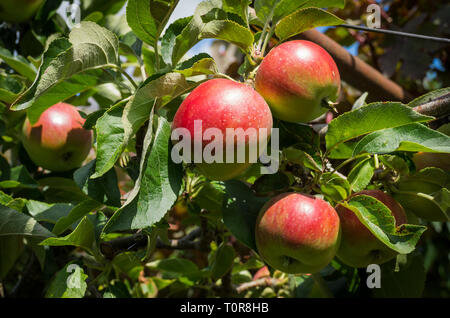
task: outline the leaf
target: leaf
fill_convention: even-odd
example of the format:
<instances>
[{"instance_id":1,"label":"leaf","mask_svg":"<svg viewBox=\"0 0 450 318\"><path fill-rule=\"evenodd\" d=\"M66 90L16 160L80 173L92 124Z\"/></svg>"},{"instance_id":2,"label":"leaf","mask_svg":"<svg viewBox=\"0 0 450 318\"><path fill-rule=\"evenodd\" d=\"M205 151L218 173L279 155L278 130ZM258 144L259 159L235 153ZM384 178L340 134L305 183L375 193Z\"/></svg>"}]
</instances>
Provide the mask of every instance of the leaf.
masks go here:
<instances>
[{"instance_id":1,"label":"leaf","mask_svg":"<svg viewBox=\"0 0 450 318\"><path fill-rule=\"evenodd\" d=\"M344 21L332 14L324 10L317 8L305 8L297 11L287 16L280 21L278 23L275 28L275 33L280 40L283 41L291 37L301 33L309 29L321 26L330 26L342 24Z\"/></svg>"},{"instance_id":2,"label":"leaf","mask_svg":"<svg viewBox=\"0 0 450 318\"><path fill-rule=\"evenodd\" d=\"M22 211L24 207L27 202L27 200L22 198L14 198L1 191L0 192L0 204L20 212Z\"/></svg>"},{"instance_id":3,"label":"leaf","mask_svg":"<svg viewBox=\"0 0 450 318\"><path fill-rule=\"evenodd\" d=\"M23 56L19 55L14 56L11 52L9 52L6 48L0 47L0 58L8 65L18 73L24 76L28 79L32 81L36 78L36 70L34 66L27 60Z\"/></svg>"},{"instance_id":4,"label":"leaf","mask_svg":"<svg viewBox=\"0 0 450 318\"><path fill-rule=\"evenodd\" d=\"M54 235L41 225L33 218L26 215L20 212L11 209L0 204L0 237L7 236L17 236L17 235L29 237L44 238L52 237Z\"/></svg>"},{"instance_id":5,"label":"leaf","mask_svg":"<svg viewBox=\"0 0 450 318\"><path fill-rule=\"evenodd\" d=\"M348 176L348 180L351 187L351 191L358 192L365 189L369 184L374 174L374 163L372 158L368 158L361 161L356 165L353 168L350 172Z\"/></svg>"},{"instance_id":6,"label":"leaf","mask_svg":"<svg viewBox=\"0 0 450 318\"><path fill-rule=\"evenodd\" d=\"M352 106L352 110L355 110L361 107L366 105L366 99L368 95L368 92L365 92L356 100Z\"/></svg>"},{"instance_id":7,"label":"leaf","mask_svg":"<svg viewBox=\"0 0 450 318\"><path fill-rule=\"evenodd\" d=\"M255 0L254 5L255 13L256 11L256 16L264 23L266 23L267 19L271 19L272 16L278 1L276 0Z\"/></svg>"},{"instance_id":8,"label":"leaf","mask_svg":"<svg viewBox=\"0 0 450 318\"><path fill-rule=\"evenodd\" d=\"M273 21L275 24L280 20L286 16L299 9L300 8L311 7L326 8L331 7L344 8L345 4L345 0L282 0L278 2L275 8L273 17Z\"/></svg>"},{"instance_id":9,"label":"leaf","mask_svg":"<svg viewBox=\"0 0 450 318\"><path fill-rule=\"evenodd\" d=\"M0 239L0 279L4 279L8 273L14 265L16 261L22 253L23 249L23 238L20 236L1 236Z\"/></svg>"},{"instance_id":10,"label":"leaf","mask_svg":"<svg viewBox=\"0 0 450 318\"><path fill-rule=\"evenodd\" d=\"M124 141L124 130L122 120L123 111L125 102L121 101L110 108L98 119L95 126L97 139L97 141L95 172L90 178L99 178L112 168L125 148Z\"/></svg>"},{"instance_id":11,"label":"leaf","mask_svg":"<svg viewBox=\"0 0 450 318\"><path fill-rule=\"evenodd\" d=\"M408 260L405 262L399 262L398 258L381 265L381 288L374 289L374 297L391 298L418 298L422 297L422 294L425 287L426 275L423 256L419 252L403 256ZM397 262L399 269L396 271L396 262Z\"/></svg>"},{"instance_id":12,"label":"leaf","mask_svg":"<svg viewBox=\"0 0 450 318\"><path fill-rule=\"evenodd\" d=\"M231 43L241 48L246 52L249 52L254 40L253 36L250 30L244 27L233 21L223 20L215 20L205 24L201 31L199 35L199 39L203 39L212 38L223 40Z\"/></svg>"},{"instance_id":13,"label":"leaf","mask_svg":"<svg viewBox=\"0 0 450 318\"><path fill-rule=\"evenodd\" d=\"M83 269L78 265L70 261L64 268L57 272L48 289L45 296L47 298L83 298L85 294L87 287L86 279L88 278Z\"/></svg>"},{"instance_id":14,"label":"leaf","mask_svg":"<svg viewBox=\"0 0 450 318\"><path fill-rule=\"evenodd\" d=\"M216 251L214 260L211 266L211 275L214 280L216 280L224 276L232 267L235 256L235 252L232 246L228 245L222 242Z\"/></svg>"},{"instance_id":15,"label":"leaf","mask_svg":"<svg viewBox=\"0 0 450 318\"><path fill-rule=\"evenodd\" d=\"M73 232L68 235L64 237L51 237L46 239L40 243L40 245L55 246L74 246L82 248L91 253L93 253L94 248L95 238L94 227L91 221L85 216L81 221Z\"/></svg>"},{"instance_id":16,"label":"leaf","mask_svg":"<svg viewBox=\"0 0 450 318\"><path fill-rule=\"evenodd\" d=\"M283 150L283 153L286 159L287 160L294 163L301 165L309 169L316 171L321 171L322 169L319 165L313 158L312 156L304 151L291 147L290 147Z\"/></svg>"},{"instance_id":17,"label":"leaf","mask_svg":"<svg viewBox=\"0 0 450 318\"><path fill-rule=\"evenodd\" d=\"M25 87L24 83L14 76L13 75L7 76L0 74L0 101L2 101L9 104L14 102L14 101L17 97L25 88Z\"/></svg>"},{"instance_id":18,"label":"leaf","mask_svg":"<svg viewBox=\"0 0 450 318\"><path fill-rule=\"evenodd\" d=\"M267 174L263 175L256 180L251 187L253 191L255 191L256 195L261 196L272 196L284 192L288 190L290 185L290 181L288 176L282 172L278 171L277 173L273 174Z\"/></svg>"},{"instance_id":19,"label":"leaf","mask_svg":"<svg viewBox=\"0 0 450 318\"><path fill-rule=\"evenodd\" d=\"M172 65L172 57L174 54L174 50L177 38L183 31L191 21L193 17L187 17L178 19L171 24L166 30L164 35L161 41L161 54L164 61L167 65Z\"/></svg>"},{"instance_id":20,"label":"leaf","mask_svg":"<svg viewBox=\"0 0 450 318\"><path fill-rule=\"evenodd\" d=\"M344 200L350 195L351 187L348 180L336 173L331 173L327 172L327 173L322 174L320 181L320 188L323 194L331 198L335 201L339 201Z\"/></svg>"},{"instance_id":21,"label":"leaf","mask_svg":"<svg viewBox=\"0 0 450 318\"><path fill-rule=\"evenodd\" d=\"M188 277L198 277L199 273L199 270L196 264L186 259L180 258L166 258L168 259L163 259L151 262L146 264L146 267L151 270L155 270L160 271L171 276L175 278L183 276Z\"/></svg>"},{"instance_id":22,"label":"leaf","mask_svg":"<svg viewBox=\"0 0 450 318\"><path fill-rule=\"evenodd\" d=\"M349 201L342 203L343 206L353 211L361 222L369 229L371 233L387 246L392 249L401 254L407 254L413 251L422 234L426 229L426 227L417 225L405 224L395 227L395 220L390 210L383 203L372 197L365 195L357 195L352 197Z\"/></svg>"},{"instance_id":23,"label":"leaf","mask_svg":"<svg viewBox=\"0 0 450 318\"><path fill-rule=\"evenodd\" d=\"M67 216L72 209L73 205L65 203L47 204L49 203L32 200L28 200L26 204L27 209L30 215L34 217L38 221L43 221L54 224L57 223L60 218Z\"/></svg>"},{"instance_id":24,"label":"leaf","mask_svg":"<svg viewBox=\"0 0 450 318\"><path fill-rule=\"evenodd\" d=\"M379 130L397 127L416 122L424 122L434 118L422 115L414 111L409 107L397 102L387 102L385 103L372 103L341 115L331 121L328 127L328 131L326 135L326 140L327 150L329 151L341 143L360 136Z\"/></svg>"},{"instance_id":25,"label":"leaf","mask_svg":"<svg viewBox=\"0 0 450 318\"><path fill-rule=\"evenodd\" d=\"M41 187L46 198L46 202L50 203L59 202L80 202L88 198L86 194L78 188L77 184L71 179L59 177L47 177L39 180L39 186Z\"/></svg>"},{"instance_id":26,"label":"leaf","mask_svg":"<svg viewBox=\"0 0 450 318\"><path fill-rule=\"evenodd\" d=\"M112 231L145 228L159 222L171 207L178 197L181 188L182 176L182 166L173 163L170 152L172 146L170 141L171 129L170 124L162 117L158 117L158 125L154 137L152 146L144 167L139 192L134 200L129 204L118 210L110 220L105 228L105 232Z\"/></svg>"},{"instance_id":27,"label":"leaf","mask_svg":"<svg viewBox=\"0 0 450 318\"><path fill-rule=\"evenodd\" d=\"M178 2L174 1L165 1L143 0L129 0L126 9L126 16L128 24L136 35L144 42L152 46L159 40L159 37L167 21L167 16L172 12L174 5Z\"/></svg>"},{"instance_id":28,"label":"leaf","mask_svg":"<svg viewBox=\"0 0 450 318\"><path fill-rule=\"evenodd\" d=\"M0 188L36 188L38 185L36 181L32 177L28 171L24 166L21 165L11 168L10 173L9 180L1 181L0 184Z\"/></svg>"},{"instance_id":29,"label":"leaf","mask_svg":"<svg viewBox=\"0 0 450 318\"><path fill-rule=\"evenodd\" d=\"M249 187L242 182L234 180L225 181L225 197L223 201L223 221L225 225L237 239L250 248L256 251L257 250L255 240L255 226L257 218L262 207L268 200L268 198L256 197L252 192Z\"/></svg>"},{"instance_id":30,"label":"leaf","mask_svg":"<svg viewBox=\"0 0 450 318\"><path fill-rule=\"evenodd\" d=\"M75 74L92 69L109 67L118 68L118 58L119 44L116 35L110 31L92 22L86 21L82 21L79 27L73 28L69 35L69 39L61 38L55 40L51 42L43 57L42 63L39 69L38 75L29 89L16 100L12 107L15 111L28 108L32 106L36 99L47 93L54 86L68 79Z\"/></svg>"},{"instance_id":31,"label":"leaf","mask_svg":"<svg viewBox=\"0 0 450 318\"><path fill-rule=\"evenodd\" d=\"M417 123L410 124L392 128L385 129L371 133L358 142L353 152L353 156L363 152L378 154L391 153L395 151L402 151L417 152L415 151L431 152L450 153L450 137L444 134Z\"/></svg>"},{"instance_id":32,"label":"leaf","mask_svg":"<svg viewBox=\"0 0 450 318\"><path fill-rule=\"evenodd\" d=\"M94 200L87 200L83 201L74 207L67 216L62 216L56 223L52 231L56 235L60 235L66 230L74 223L79 220L86 215L100 208L102 204Z\"/></svg>"},{"instance_id":33,"label":"leaf","mask_svg":"<svg viewBox=\"0 0 450 318\"><path fill-rule=\"evenodd\" d=\"M93 160L73 173L73 178L79 188L83 190L88 196L99 202L112 206L121 206L120 196L121 196L118 186L118 181L116 172L113 168L99 178L95 179L91 179L90 176L94 174L95 168L96 160Z\"/></svg>"},{"instance_id":34,"label":"leaf","mask_svg":"<svg viewBox=\"0 0 450 318\"><path fill-rule=\"evenodd\" d=\"M182 74L187 78L188 77L200 75L209 75L218 73L218 68L214 60L208 54L202 53L197 55L190 59L184 62L175 69L175 72Z\"/></svg>"}]
</instances>

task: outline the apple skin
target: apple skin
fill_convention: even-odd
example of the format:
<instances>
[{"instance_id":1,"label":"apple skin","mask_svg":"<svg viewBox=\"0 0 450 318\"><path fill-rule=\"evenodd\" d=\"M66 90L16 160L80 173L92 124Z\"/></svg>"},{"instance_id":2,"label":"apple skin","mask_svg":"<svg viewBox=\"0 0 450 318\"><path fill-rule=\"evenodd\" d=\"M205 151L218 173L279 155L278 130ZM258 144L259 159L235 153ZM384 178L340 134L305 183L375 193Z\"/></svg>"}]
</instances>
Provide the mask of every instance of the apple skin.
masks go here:
<instances>
[{"instance_id":1,"label":"apple skin","mask_svg":"<svg viewBox=\"0 0 450 318\"><path fill-rule=\"evenodd\" d=\"M255 128L257 133L257 140L259 140L259 128L265 128L269 139L273 122L271 112L269 107L265 101L253 88L241 83L226 79L212 79L200 85L192 91L179 107L173 120L172 126L172 130L178 128L184 128L188 129L191 135L191 145L194 146L194 120L201 120L203 133L209 128L216 128L220 130L223 136L224 154L225 156L226 142L226 128L241 128L245 131L249 128ZM246 161L242 163L226 163L224 158L223 163L205 163L207 162L196 163L196 167L200 170L200 172L210 179L219 181L232 179L243 173L248 168L254 163L249 162L248 157ZM248 150L249 147L256 146L249 143L249 138L246 138L245 144L237 142L234 143L235 148L244 146ZM202 140L202 151L207 144L212 140ZM258 149L258 155L261 154L264 149Z\"/></svg>"},{"instance_id":2,"label":"apple skin","mask_svg":"<svg viewBox=\"0 0 450 318\"><path fill-rule=\"evenodd\" d=\"M337 256L344 264L358 268L366 267L370 264L381 264L390 260L398 254L375 237L366 226L362 224L354 213L350 210L340 205L336 205L336 210L340 217L342 233L341 243L338 251ZM351 196L361 195L365 195L373 197L380 201L390 209L395 219L396 226L407 223L407 218L404 210L400 204L387 194L380 190L363 190Z\"/></svg>"},{"instance_id":3,"label":"apple skin","mask_svg":"<svg viewBox=\"0 0 450 318\"><path fill-rule=\"evenodd\" d=\"M260 255L266 263L274 268L286 273L315 273L326 267L334 257L338 249L340 240L340 221L337 213L333 207L324 200L309 195L298 193L284 193L273 198L265 204L261 210L257 219L255 231L256 246Z\"/></svg>"},{"instance_id":4,"label":"apple skin","mask_svg":"<svg viewBox=\"0 0 450 318\"><path fill-rule=\"evenodd\" d=\"M44 1L45 0L0 0L0 22L3 21L15 23L19 23L24 22L28 20L35 14L37 10Z\"/></svg>"},{"instance_id":5,"label":"apple skin","mask_svg":"<svg viewBox=\"0 0 450 318\"><path fill-rule=\"evenodd\" d=\"M92 146L92 131L87 130L82 127L85 121L80 115L76 107L65 103L57 103L46 110L42 113L38 121L32 126L28 119L25 120L22 131L23 132L22 141L24 147L28 154L35 164L49 170L57 172L68 171L80 167L82 163L87 156Z\"/></svg>"},{"instance_id":6,"label":"apple skin","mask_svg":"<svg viewBox=\"0 0 450 318\"><path fill-rule=\"evenodd\" d=\"M336 64L328 52L318 45L312 42L303 40L287 41L276 47L269 52L260 65L255 77L255 88L264 98L268 103L275 117L285 121L297 123L306 123L324 114L329 108L321 106L323 102L329 101L334 102L338 98L340 89L340 76Z\"/></svg>"}]
</instances>

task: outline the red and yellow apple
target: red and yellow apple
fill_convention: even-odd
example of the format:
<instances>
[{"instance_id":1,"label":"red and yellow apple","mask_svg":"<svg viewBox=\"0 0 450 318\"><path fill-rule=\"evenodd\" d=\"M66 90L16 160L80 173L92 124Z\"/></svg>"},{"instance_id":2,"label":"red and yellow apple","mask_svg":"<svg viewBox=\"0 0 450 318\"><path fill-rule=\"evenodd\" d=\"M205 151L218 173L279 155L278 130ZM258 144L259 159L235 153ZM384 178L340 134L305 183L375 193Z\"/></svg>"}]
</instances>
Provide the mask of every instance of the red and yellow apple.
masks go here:
<instances>
[{"instance_id":1,"label":"red and yellow apple","mask_svg":"<svg viewBox=\"0 0 450 318\"><path fill-rule=\"evenodd\" d=\"M358 218L355 213L341 205L337 205L336 210L340 217L342 233L341 243L336 256L344 263L350 266L358 268L366 267L370 264L381 264L390 260L395 257L397 253L379 240L370 231ZM365 195L373 197L390 209L395 220L396 226L407 223L407 218L402 206L387 194L380 190L363 190L351 196L361 195Z\"/></svg>"},{"instance_id":2,"label":"red and yellow apple","mask_svg":"<svg viewBox=\"0 0 450 318\"><path fill-rule=\"evenodd\" d=\"M298 193L284 193L273 198L265 204L261 210L257 219L255 231L256 245L259 254L266 263L274 268L287 273L315 273L324 268L334 257L339 247L340 235L340 221L337 213L333 207L324 200L309 195Z\"/></svg>"},{"instance_id":3,"label":"red and yellow apple","mask_svg":"<svg viewBox=\"0 0 450 318\"><path fill-rule=\"evenodd\" d=\"M260 65L255 77L255 88L264 98L268 102L274 116L285 121L306 123L324 114L328 109L329 102L335 102L338 97L340 89L340 76L336 64L328 52L318 45L312 42L303 40L287 41L276 47L269 52Z\"/></svg>"},{"instance_id":4,"label":"red and yellow apple","mask_svg":"<svg viewBox=\"0 0 450 318\"><path fill-rule=\"evenodd\" d=\"M200 161L194 162L201 173L212 180L227 180L236 177L242 173L254 163L250 161L249 149L256 149L258 156L265 148L258 146L264 143L259 129L265 129L268 139L271 133L272 123L272 117L270 109L264 99L252 88L242 83L226 79L213 79L201 84L190 93L182 103L176 113L172 125L172 131L180 128L189 132L191 145L195 157L195 142L200 146ZM205 148L211 146L213 141L219 141L223 147L219 147L224 157L219 156L222 162L205 160L203 155ZM240 162L235 158L227 161L225 157L227 149L234 149L235 155L243 148L245 152L245 159ZM227 129L245 132L250 132L243 138L227 138ZM206 137L206 131L214 132L219 135ZM199 126L201 130L197 131Z\"/></svg>"},{"instance_id":5,"label":"red and yellow apple","mask_svg":"<svg viewBox=\"0 0 450 318\"><path fill-rule=\"evenodd\" d=\"M28 119L25 120L22 131L23 132L22 141L24 147L28 154L35 164L51 171L66 171L80 167L82 163L87 156L92 146L92 131L84 129L83 125L85 121L80 115L76 107L65 103L59 103L52 106L43 112L37 122L32 125Z\"/></svg>"}]
</instances>

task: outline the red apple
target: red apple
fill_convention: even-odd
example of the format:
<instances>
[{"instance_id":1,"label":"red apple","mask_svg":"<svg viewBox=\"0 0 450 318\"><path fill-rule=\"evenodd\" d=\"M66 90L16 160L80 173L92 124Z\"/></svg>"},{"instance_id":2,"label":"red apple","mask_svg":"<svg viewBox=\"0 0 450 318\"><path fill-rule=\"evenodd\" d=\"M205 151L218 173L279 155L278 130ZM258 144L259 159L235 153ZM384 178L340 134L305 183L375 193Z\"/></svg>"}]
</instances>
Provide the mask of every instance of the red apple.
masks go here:
<instances>
[{"instance_id":1,"label":"red apple","mask_svg":"<svg viewBox=\"0 0 450 318\"><path fill-rule=\"evenodd\" d=\"M264 98L271 108L274 117L290 122L308 122L320 116L326 112L328 103L336 101L340 88L340 77L338 69L332 57L322 47L312 42L303 40L287 41L276 47L269 52L260 65L256 75L255 88Z\"/></svg>"},{"instance_id":2,"label":"red apple","mask_svg":"<svg viewBox=\"0 0 450 318\"><path fill-rule=\"evenodd\" d=\"M398 254L374 236L366 226L361 223L356 215L350 210L339 204L336 208L340 218L342 231L341 243L336 256L344 263L350 266L359 268L366 267L370 264L381 264L390 260ZM390 209L395 219L396 226L407 223L407 218L405 212L400 204L387 194L380 190L364 190L352 195L365 195L373 197Z\"/></svg>"},{"instance_id":3,"label":"red apple","mask_svg":"<svg viewBox=\"0 0 450 318\"><path fill-rule=\"evenodd\" d=\"M52 106L43 112L37 122L33 125L26 119L23 126L23 135L22 142L25 149L30 157L37 165L49 170L56 171L67 171L79 167L87 156L92 146L92 131L82 128L85 120L81 117L76 107L65 103L59 103Z\"/></svg>"},{"instance_id":4,"label":"red apple","mask_svg":"<svg viewBox=\"0 0 450 318\"><path fill-rule=\"evenodd\" d=\"M297 193L284 193L273 198L263 206L257 219L255 232L256 244L259 254L268 264L274 268L287 273L314 273L319 271L327 265L334 257L339 246L340 236L340 223L338 215L333 207L323 200L309 195Z\"/></svg>"},{"instance_id":5,"label":"red apple","mask_svg":"<svg viewBox=\"0 0 450 318\"><path fill-rule=\"evenodd\" d=\"M249 149L256 149L258 157L265 148L258 147L259 142L264 143L259 129L263 128L267 133L267 140L271 133L272 123L271 111L264 99L253 89L245 84L226 79L213 79L201 84L190 93L180 106L175 115L172 125L172 131L179 128L187 130L190 135L190 145L193 150L192 154L197 153L194 144L197 139L200 149L201 162L196 163L197 168L208 178L214 180L226 180L231 179L239 175L252 165ZM221 142L223 147L217 147L223 152L223 157L219 156L219 152L211 152L222 158L222 162L207 162L202 154L205 148L209 149L213 140ZM247 130L251 133L242 139L234 138L227 144L227 128ZM227 147L234 149L235 155L242 147L245 152L245 159L238 163L236 157L228 163L225 157ZM207 130L212 132L212 129L221 134L210 138L203 135ZM201 123L200 136L195 134L195 122Z\"/></svg>"},{"instance_id":6,"label":"red apple","mask_svg":"<svg viewBox=\"0 0 450 318\"><path fill-rule=\"evenodd\" d=\"M43 2L43 0L0 0L0 22L3 21L18 23L24 22L32 17Z\"/></svg>"}]
</instances>

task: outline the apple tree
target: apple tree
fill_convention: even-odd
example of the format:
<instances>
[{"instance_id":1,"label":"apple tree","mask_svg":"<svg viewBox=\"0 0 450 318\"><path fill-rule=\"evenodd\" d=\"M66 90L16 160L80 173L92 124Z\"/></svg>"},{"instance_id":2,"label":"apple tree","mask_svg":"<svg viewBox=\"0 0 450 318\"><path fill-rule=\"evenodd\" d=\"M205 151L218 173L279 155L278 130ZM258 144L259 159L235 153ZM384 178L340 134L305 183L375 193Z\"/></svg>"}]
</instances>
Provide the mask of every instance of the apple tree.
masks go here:
<instances>
[{"instance_id":1,"label":"apple tree","mask_svg":"<svg viewBox=\"0 0 450 318\"><path fill-rule=\"evenodd\" d=\"M199 3L192 16L171 20L180 0L149 0L75 1L67 9L62 0L21 1L22 11L16 2L2 1L0 8L0 297L98 298L129 297L392 297L450 296L450 273L448 268L450 157L449 117L450 111L450 87L419 86L402 77L387 79L373 67L358 59L383 83L410 90L403 99L381 98L374 89L364 92L332 50L303 37L316 27L331 27L325 32L344 46L359 37L341 26L354 14L357 1L331 0L205 0ZM180 131L194 137L198 120L213 133L187 143L180 158L173 156L184 140L173 137ZM226 52L192 54L192 48L205 39L214 39ZM226 149L244 149L243 161L224 162ZM251 132L242 139L224 137L230 128ZM234 48L233 65L222 66L228 48ZM189 159L208 152L217 160L197 162ZM377 38L378 51L390 46ZM248 160L254 147L257 161ZM361 57L368 53L361 40Z\"/></svg>"}]
</instances>

